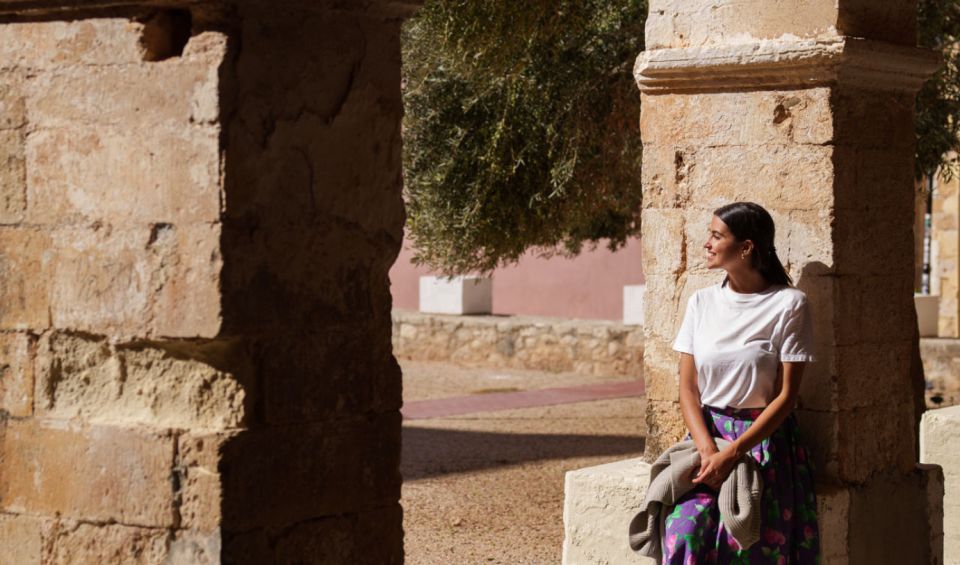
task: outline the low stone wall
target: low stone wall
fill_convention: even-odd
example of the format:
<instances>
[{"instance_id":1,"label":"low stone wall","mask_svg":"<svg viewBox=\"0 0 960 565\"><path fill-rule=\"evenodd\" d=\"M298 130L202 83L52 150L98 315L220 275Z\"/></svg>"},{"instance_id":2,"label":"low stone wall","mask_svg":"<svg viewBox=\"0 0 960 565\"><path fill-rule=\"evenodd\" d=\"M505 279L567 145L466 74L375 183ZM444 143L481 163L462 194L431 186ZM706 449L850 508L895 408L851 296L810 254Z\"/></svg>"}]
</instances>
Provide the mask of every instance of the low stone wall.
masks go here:
<instances>
[{"instance_id":1,"label":"low stone wall","mask_svg":"<svg viewBox=\"0 0 960 565\"><path fill-rule=\"evenodd\" d=\"M393 353L399 358L426 361L449 361L460 365L561 372L574 372L587 375L616 375L633 378L641 378L643 358L643 328L603 320L580 320L519 316L453 316L393 310Z\"/></svg>"},{"instance_id":2,"label":"low stone wall","mask_svg":"<svg viewBox=\"0 0 960 565\"><path fill-rule=\"evenodd\" d=\"M467 366L475 366L577 373L595 375L619 375L639 378L642 374L643 342L643 328L610 321L521 316L424 314L418 312L395 309L393 313L393 352L398 358L425 361L445 361ZM933 408L960 404L960 338L922 338L921 351L927 383L927 404Z\"/></svg>"}]
</instances>

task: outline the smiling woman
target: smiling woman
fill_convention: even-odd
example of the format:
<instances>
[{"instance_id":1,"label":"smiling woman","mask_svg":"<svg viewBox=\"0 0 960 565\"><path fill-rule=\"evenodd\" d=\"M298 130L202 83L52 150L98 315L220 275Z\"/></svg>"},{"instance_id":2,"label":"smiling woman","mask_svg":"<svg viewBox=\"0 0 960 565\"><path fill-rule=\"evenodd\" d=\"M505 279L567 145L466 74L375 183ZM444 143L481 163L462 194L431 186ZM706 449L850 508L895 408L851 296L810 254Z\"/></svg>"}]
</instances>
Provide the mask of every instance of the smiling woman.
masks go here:
<instances>
[{"instance_id":1,"label":"smiling woman","mask_svg":"<svg viewBox=\"0 0 960 565\"><path fill-rule=\"evenodd\" d=\"M818 563L819 543L812 466L792 412L797 399L801 377L806 363L814 361L812 323L806 295L794 286L775 252L773 220L765 209L752 202L737 202L715 210L704 245L709 269L723 269L727 275L720 284L702 289L690 297L673 349L680 352L680 405L686 426L700 456L700 466L692 480L695 487L663 511L666 516L661 543L663 564L702 563ZM760 529L753 544L742 544L729 532L719 511L718 492L738 463L749 457L757 463L763 482L760 500ZM718 450L717 438L731 442ZM648 546L637 549L647 556Z\"/></svg>"}]
</instances>

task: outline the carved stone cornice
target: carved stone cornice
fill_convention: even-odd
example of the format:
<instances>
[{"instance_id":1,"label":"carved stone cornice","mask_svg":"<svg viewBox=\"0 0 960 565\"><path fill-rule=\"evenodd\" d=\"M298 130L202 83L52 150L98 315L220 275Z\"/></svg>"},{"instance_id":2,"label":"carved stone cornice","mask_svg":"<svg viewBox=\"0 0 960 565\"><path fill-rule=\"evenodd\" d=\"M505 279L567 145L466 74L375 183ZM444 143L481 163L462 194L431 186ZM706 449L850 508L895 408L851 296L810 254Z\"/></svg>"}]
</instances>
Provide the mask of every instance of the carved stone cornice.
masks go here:
<instances>
[{"instance_id":1,"label":"carved stone cornice","mask_svg":"<svg viewBox=\"0 0 960 565\"><path fill-rule=\"evenodd\" d=\"M836 84L879 90L915 92L938 67L941 60L938 54L930 51L863 39L842 37L835 40L768 40L742 44L732 44L690 48L659 49L644 52L637 58L634 74L640 89L646 93L690 91L749 90L781 88L799 88Z\"/></svg>"}]
</instances>

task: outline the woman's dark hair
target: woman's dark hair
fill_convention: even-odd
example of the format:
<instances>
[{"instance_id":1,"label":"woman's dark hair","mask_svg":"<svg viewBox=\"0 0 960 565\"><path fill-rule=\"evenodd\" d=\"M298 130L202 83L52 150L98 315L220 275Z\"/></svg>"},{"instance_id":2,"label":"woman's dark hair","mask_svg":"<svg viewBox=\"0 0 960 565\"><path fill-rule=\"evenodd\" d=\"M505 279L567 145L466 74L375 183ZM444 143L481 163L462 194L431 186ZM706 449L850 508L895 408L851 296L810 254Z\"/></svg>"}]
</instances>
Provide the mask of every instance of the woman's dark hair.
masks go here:
<instances>
[{"instance_id":1,"label":"woman's dark hair","mask_svg":"<svg viewBox=\"0 0 960 565\"><path fill-rule=\"evenodd\" d=\"M767 282L773 284L792 285L792 280L776 254L776 250L774 246L775 232L774 221L768 212L761 206L752 202L735 202L716 209L713 214L723 221L738 242L750 240L755 244L750 256L752 267L758 270Z\"/></svg>"}]
</instances>

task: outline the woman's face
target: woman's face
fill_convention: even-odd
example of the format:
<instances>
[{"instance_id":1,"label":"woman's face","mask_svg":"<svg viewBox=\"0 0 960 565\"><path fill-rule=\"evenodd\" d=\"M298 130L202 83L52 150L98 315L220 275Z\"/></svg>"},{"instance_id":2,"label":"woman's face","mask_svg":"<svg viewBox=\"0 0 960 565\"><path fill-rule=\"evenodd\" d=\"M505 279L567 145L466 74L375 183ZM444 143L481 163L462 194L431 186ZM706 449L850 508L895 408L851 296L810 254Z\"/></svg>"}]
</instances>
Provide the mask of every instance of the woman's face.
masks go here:
<instances>
[{"instance_id":1,"label":"woman's face","mask_svg":"<svg viewBox=\"0 0 960 565\"><path fill-rule=\"evenodd\" d=\"M708 236L704 246L706 253L707 268L711 269L720 268L728 268L742 262L741 255L744 249L744 243L738 243L724 222L718 216L713 216L708 231Z\"/></svg>"}]
</instances>

